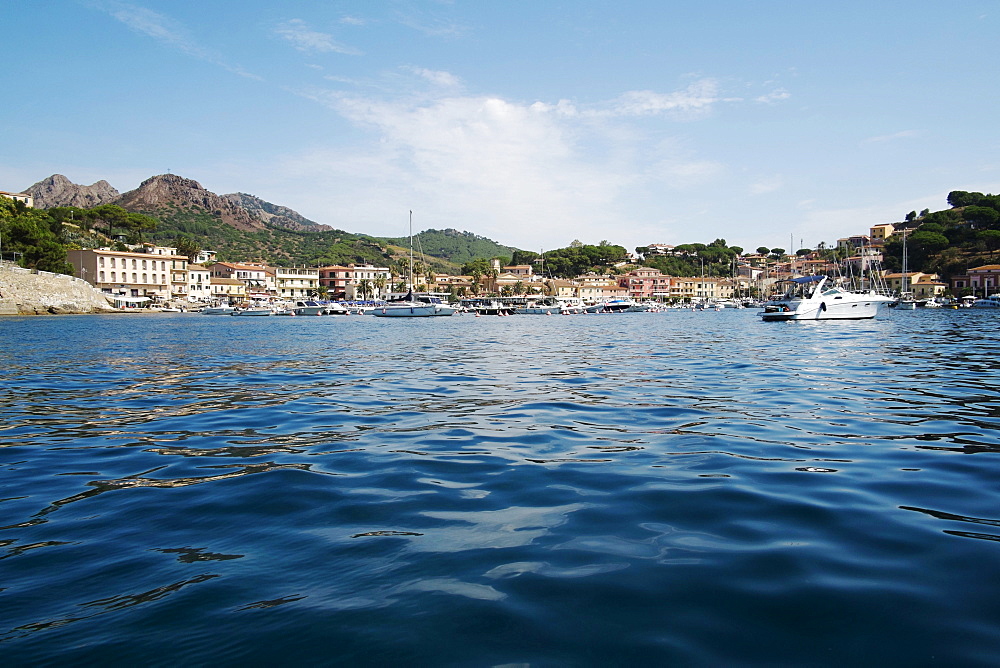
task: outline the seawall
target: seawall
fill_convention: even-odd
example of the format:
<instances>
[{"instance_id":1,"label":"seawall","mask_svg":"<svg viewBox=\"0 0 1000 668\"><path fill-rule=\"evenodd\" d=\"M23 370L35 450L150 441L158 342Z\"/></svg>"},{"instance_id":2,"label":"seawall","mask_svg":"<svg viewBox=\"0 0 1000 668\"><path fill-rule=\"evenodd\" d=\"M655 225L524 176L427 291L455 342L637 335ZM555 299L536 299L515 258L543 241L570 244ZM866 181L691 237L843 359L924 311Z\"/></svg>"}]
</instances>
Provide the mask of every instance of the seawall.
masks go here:
<instances>
[{"instance_id":1,"label":"seawall","mask_svg":"<svg viewBox=\"0 0 1000 668\"><path fill-rule=\"evenodd\" d=\"M28 270L9 263L0 263L0 315L69 314L108 312L117 312L102 294L87 282L71 276Z\"/></svg>"}]
</instances>

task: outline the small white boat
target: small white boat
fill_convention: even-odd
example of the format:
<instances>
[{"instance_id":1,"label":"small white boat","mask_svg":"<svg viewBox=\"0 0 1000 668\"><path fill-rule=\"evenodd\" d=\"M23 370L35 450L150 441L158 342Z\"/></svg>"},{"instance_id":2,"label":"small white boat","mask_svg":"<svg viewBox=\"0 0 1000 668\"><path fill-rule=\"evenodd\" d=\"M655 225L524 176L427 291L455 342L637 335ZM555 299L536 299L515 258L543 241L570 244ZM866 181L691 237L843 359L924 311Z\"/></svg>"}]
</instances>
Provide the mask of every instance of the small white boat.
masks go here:
<instances>
[{"instance_id":1,"label":"small white boat","mask_svg":"<svg viewBox=\"0 0 1000 668\"><path fill-rule=\"evenodd\" d=\"M525 306L516 308L515 314L534 315L559 315L563 313L563 307L558 304L535 302L528 302Z\"/></svg>"},{"instance_id":2,"label":"small white boat","mask_svg":"<svg viewBox=\"0 0 1000 668\"><path fill-rule=\"evenodd\" d=\"M987 309L1000 308L1000 294L996 294L991 296L975 299L970 306L973 308L983 308Z\"/></svg>"},{"instance_id":3,"label":"small white boat","mask_svg":"<svg viewBox=\"0 0 1000 668\"><path fill-rule=\"evenodd\" d=\"M891 303L894 299L879 294L874 291L858 292L850 291L830 284L827 276L808 276L789 279L787 291L783 296L767 303L760 315L764 321L817 320L844 319L871 319L877 314L879 305Z\"/></svg>"},{"instance_id":4,"label":"small white boat","mask_svg":"<svg viewBox=\"0 0 1000 668\"><path fill-rule=\"evenodd\" d=\"M632 299L628 298L612 298L588 307L585 309L589 313L619 313L630 312L636 305Z\"/></svg>"},{"instance_id":5,"label":"small white boat","mask_svg":"<svg viewBox=\"0 0 1000 668\"><path fill-rule=\"evenodd\" d=\"M252 306L248 307L235 309L231 315L236 316L256 316L254 317L270 316L274 314L271 308L264 306Z\"/></svg>"},{"instance_id":6,"label":"small white boat","mask_svg":"<svg viewBox=\"0 0 1000 668\"><path fill-rule=\"evenodd\" d=\"M327 305L318 302L313 300L300 300L295 302L295 306L291 309L296 315L300 316L327 315Z\"/></svg>"},{"instance_id":7,"label":"small white boat","mask_svg":"<svg viewBox=\"0 0 1000 668\"><path fill-rule=\"evenodd\" d=\"M383 306L374 309L371 313L378 317L419 317L450 316L457 312L455 308L443 303L438 297L423 295L414 296L411 290L401 301L390 301Z\"/></svg>"},{"instance_id":8,"label":"small white boat","mask_svg":"<svg viewBox=\"0 0 1000 668\"><path fill-rule=\"evenodd\" d=\"M231 315L235 310L235 308L227 304L221 304L223 305L211 306L207 306L201 309L200 313L206 315Z\"/></svg>"}]
</instances>

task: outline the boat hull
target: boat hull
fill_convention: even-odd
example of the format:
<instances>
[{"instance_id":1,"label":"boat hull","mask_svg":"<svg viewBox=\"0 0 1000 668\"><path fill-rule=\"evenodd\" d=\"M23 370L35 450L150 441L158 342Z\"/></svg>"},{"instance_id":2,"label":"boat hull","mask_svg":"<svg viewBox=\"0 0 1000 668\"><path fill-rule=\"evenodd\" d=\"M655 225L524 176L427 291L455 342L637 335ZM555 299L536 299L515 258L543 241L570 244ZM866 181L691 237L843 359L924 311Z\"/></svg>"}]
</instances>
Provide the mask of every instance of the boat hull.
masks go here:
<instances>
[{"instance_id":1,"label":"boat hull","mask_svg":"<svg viewBox=\"0 0 1000 668\"><path fill-rule=\"evenodd\" d=\"M413 303L403 303L401 304L389 304L383 307L376 309L371 313L377 317L424 317L447 316L455 314L455 308L441 304Z\"/></svg>"}]
</instances>

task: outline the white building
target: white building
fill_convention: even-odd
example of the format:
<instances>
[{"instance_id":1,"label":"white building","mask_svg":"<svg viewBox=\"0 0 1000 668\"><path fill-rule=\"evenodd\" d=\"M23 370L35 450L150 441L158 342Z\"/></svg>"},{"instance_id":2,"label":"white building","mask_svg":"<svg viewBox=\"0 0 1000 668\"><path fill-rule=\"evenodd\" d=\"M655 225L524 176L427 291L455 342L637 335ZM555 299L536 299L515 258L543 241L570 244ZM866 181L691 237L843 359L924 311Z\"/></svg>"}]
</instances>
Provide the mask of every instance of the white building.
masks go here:
<instances>
[{"instance_id":1,"label":"white building","mask_svg":"<svg viewBox=\"0 0 1000 668\"><path fill-rule=\"evenodd\" d=\"M274 275L275 291L278 298L288 300L305 299L316 294L319 284L319 270L315 268L279 267L273 267Z\"/></svg>"},{"instance_id":2,"label":"white building","mask_svg":"<svg viewBox=\"0 0 1000 668\"><path fill-rule=\"evenodd\" d=\"M180 256L115 251L107 249L68 250L67 259L74 267L76 275L106 293L134 297L145 297L155 301L165 301L172 298L173 272L182 265L186 268L187 258Z\"/></svg>"},{"instance_id":3,"label":"white building","mask_svg":"<svg viewBox=\"0 0 1000 668\"><path fill-rule=\"evenodd\" d=\"M207 267L199 264L189 264L187 270L187 297L189 301L209 302L212 298L211 273Z\"/></svg>"}]
</instances>

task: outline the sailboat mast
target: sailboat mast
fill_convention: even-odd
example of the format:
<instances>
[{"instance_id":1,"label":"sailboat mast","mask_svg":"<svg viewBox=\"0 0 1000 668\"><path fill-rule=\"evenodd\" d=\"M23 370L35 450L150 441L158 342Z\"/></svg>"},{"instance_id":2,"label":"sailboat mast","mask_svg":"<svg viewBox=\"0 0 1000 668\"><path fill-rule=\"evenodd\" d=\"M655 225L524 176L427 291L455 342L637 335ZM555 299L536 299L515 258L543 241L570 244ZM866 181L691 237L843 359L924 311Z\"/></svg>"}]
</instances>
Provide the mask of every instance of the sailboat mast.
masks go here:
<instances>
[{"instance_id":1,"label":"sailboat mast","mask_svg":"<svg viewBox=\"0 0 1000 668\"><path fill-rule=\"evenodd\" d=\"M409 285L409 289L412 293L414 283L413 270L413 246L412 223L412 209L409 212Z\"/></svg>"}]
</instances>

